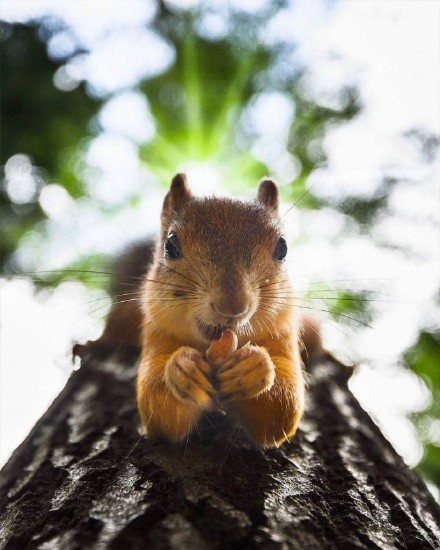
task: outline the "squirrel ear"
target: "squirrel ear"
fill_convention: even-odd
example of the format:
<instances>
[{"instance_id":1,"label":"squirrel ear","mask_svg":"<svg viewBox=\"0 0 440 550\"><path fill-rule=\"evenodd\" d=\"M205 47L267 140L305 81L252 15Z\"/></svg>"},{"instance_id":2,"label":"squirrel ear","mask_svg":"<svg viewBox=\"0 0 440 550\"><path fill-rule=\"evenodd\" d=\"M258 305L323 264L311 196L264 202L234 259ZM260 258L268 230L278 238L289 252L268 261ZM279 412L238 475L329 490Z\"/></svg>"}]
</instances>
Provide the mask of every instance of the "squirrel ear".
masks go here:
<instances>
[{"instance_id":1,"label":"squirrel ear","mask_svg":"<svg viewBox=\"0 0 440 550\"><path fill-rule=\"evenodd\" d=\"M278 190L277 186L274 181L270 179L264 178L259 185L257 199L258 201L268 208L278 213Z\"/></svg>"},{"instance_id":2,"label":"squirrel ear","mask_svg":"<svg viewBox=\"0 0 440 550\"><path fill-rule=\"evenodd\" d=\"M163 212L168 211L168 215L174 212L180 212L184 204L192 198L192 194L187 184L186 174L181 173L177 173L172 180L171 187L164 200L163 207Z\"/></svg>"}]
</instances>

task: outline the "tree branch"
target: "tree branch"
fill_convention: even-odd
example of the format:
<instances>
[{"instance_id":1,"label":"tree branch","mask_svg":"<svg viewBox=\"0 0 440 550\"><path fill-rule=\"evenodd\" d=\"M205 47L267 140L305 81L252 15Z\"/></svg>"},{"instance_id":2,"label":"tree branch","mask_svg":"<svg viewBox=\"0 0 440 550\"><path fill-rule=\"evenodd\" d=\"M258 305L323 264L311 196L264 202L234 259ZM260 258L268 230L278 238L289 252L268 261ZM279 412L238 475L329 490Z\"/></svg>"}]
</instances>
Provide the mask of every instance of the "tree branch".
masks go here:
<instances>
[{"instance_id":1,"label":"tree branch","mask_svg":"<svg viewBox=\"0 0 440 550\"><path fill-rule=\"evenodd\" d=\"M139 437L134 387L137 361L133 358L91 357L72 375L65 388L0 473L0 546L6 549L25 548L198 549L253 548L309 550L391 548L419 550L440 548L440 515L438 507L418 477L408 469L346 387L350 370L329 359L311 366L307 410L295 439L278 449L263 451L256 449L226 419L210 418L186 444L174 445ZM225 425L212 427L209 422Z\"/></svg>"}]
</instances>

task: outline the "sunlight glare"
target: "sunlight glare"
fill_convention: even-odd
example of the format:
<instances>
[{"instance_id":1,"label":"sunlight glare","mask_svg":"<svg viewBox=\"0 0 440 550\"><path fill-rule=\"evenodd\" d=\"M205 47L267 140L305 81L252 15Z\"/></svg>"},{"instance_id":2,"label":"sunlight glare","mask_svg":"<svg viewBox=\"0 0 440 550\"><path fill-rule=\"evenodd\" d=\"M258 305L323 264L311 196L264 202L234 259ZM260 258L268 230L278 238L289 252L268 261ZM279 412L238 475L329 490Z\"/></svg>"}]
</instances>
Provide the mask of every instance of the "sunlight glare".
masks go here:
<instances>
[{"instance_id":1,"label":"sunlight glare","mask_svg":"<svg viewBox=\"0 0 440 550\"><path fill-rule=\"evenodd\" d=\"M224 187L220 168L213 163L209 162L195 163L190 163L181 164L177 171L180 172L185 172L192 191L196 195L204 195L221 194Z\"/></svg>"}]
</instances>

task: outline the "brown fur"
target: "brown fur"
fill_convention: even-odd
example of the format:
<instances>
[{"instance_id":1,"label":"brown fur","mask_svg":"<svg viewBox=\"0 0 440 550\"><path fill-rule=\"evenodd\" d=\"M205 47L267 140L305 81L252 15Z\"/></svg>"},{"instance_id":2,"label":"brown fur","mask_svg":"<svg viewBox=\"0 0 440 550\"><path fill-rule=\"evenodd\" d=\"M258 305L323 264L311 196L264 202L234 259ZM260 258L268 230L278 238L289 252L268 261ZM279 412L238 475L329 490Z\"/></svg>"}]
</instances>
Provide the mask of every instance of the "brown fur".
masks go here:
<instances>
[{"instance_id":1,"label":"brown fur","mask_svg":"<svg viewBox=\"0 0 440 550\"><path fill-rule=\"evenodd\" d=\"M228 199L193 198L182 175L177 175L164 202L161 235L158 241L154 261L142 290L143 311L142 353L137 388L138 406L146 433L177 441L183 439L205 413L224 403L240 420L256 443L265 446L278 445L294 434L304 408L304 385L297 327L290 298L283 301L282 296L291 296L291 289L282 263L272 259L281 231L277 212L278 196L275 184L268 179L260 185L257 201L251 204ZM238 350L221 366L209 364L204 355L210 342L197 328L197 318L208 324L232 327L238 333ZM171 231L178 235L183 255L181 259L166 261L163 254L164 240ZM237 319L247 311L252 327L248 329L237 326ZM176 288L187 294L178 299L173 294ZM164 306L169 299L171 307Z\"/></svg>"},{"instance_id":2,"label":"brown fur","mask_svg":"<svg viewBox=\"0 0 440 550\"><path fill-rule=\"evenodd\" d=\"M152 240L133 245L120 257L114 266L115 282L112 292L114 298L114 302L107 319L106 325L103 333L99 340L88 343L88 348L95 347L115 348L124 347L129 347L133 348L140 347L141 343L142 312L140 307L141 291L141 284L153 260L155 244Z\"/></svg>"}]
</instances>

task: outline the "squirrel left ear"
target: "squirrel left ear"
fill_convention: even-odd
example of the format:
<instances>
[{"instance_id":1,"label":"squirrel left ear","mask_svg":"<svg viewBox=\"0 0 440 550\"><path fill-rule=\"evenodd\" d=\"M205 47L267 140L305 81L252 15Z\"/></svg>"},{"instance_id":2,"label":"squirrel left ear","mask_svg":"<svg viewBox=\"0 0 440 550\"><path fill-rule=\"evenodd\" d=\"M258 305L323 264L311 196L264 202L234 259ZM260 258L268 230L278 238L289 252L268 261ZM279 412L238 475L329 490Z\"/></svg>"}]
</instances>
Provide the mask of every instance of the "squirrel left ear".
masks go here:
<instances>
[{"instance_id":1,"label":"squirrel left ear","mask_svg":"<svg viewBox=\"0 0 440 550\"><path fill-rule=\"evenodd\" d=\"M167 215L180 212L184 204L188 202L192 198L192 194L187 183L186 175L183 173L176 174L172 180L171 187L164 200L163 207L163 213Z\"/></svg>"},{"instance_id":2,"label":"squirrel left ear","mask_svg":"<svg viewBox=\"0 0 440 550\"><path fill-rule=\"evenodd\" d=\"M278 206L279 202L278 197L278 188L274 181L270 179L264 178L261 182L258 189L257 200L265 206L270 209L277 213L278 211Z\"/></svg>"}]
</instances>

